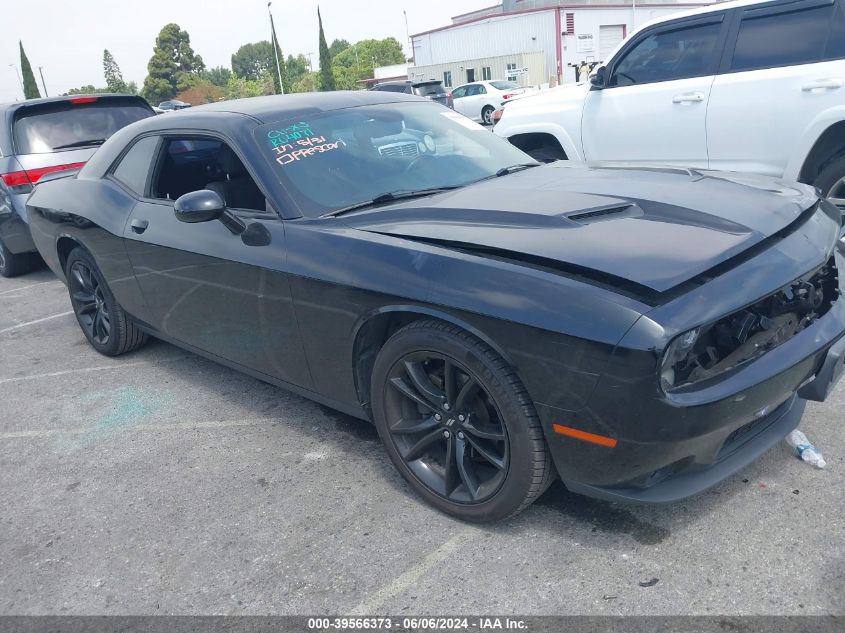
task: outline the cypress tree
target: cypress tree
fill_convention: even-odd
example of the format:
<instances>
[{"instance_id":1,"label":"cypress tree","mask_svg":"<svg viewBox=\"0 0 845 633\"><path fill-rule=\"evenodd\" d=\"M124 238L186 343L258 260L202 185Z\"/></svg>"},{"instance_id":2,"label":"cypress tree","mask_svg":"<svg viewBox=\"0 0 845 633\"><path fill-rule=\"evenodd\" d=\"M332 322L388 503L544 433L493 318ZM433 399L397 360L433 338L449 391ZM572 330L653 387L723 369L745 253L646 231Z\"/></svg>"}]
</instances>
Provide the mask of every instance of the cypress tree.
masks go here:
<instances>
[{"instance_id":1,"label":"cypress tree","mask_svg":"<svg viewBox=\"0 0 845 633\"><path fill-rule=\"evenodd\" d=\"M318 8L319 36L319 53L320 75L320 91L332 91L336 89L335 84L335 80L331 64L331 55L325 37L319 7Z\"/></svg>"},{"instance_id":2,"label":"cypress tree","mask_svg":"<svg viewBox=\"0 0 845 633\"><path fill-rule=\"evenodd\" d=\"M103 56L104 77L106 82L107 87L110 92L123 94L129 92L128 87L124 79L117 63L111 53L105 48Z\"/></svg>"},{"instance_id":3,"label":"cypress tree","mask_svg":"<svg viewBox=\"0 0 845 633\"><path fill-rule=\"evenodd\" d=\"M21 64L21 71L23 79L24 95L25 99L35 99L40 98L40 93L29 61L24 51L21 40L19 41Z\"/></svg>"}]
</instances>

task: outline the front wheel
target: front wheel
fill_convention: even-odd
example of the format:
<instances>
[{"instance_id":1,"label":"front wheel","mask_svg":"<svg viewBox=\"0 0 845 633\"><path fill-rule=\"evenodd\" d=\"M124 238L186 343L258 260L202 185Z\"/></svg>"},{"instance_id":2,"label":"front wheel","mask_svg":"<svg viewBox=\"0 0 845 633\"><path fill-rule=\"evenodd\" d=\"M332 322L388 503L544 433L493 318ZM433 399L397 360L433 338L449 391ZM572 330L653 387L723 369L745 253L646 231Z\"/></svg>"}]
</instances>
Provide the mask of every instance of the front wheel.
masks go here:
<instances>
[{"instance_id":1,"label":"front wheel","mask_svg":"<svg viewBox=\"0 0 845 633\"><path fill-rule=\"evenodd\" d=\"M492 125L493 121L492 117L495 109L491 106L487 106L483 108L481 116L483 121L485 125Z\"/></svg>"},{"instance_id":2,"label":"front wheel","mask_svg":"<svg viewBox=\"0 0 845 633\"><path fill-rule=\"evenodd\" d=\"M90 344L99 352L108 356L117 356L142 346L147 341L147 336L136 324L131 321L115 298L91 255L81 248L76 248L69 254L66 266L66 274L71 302L77 320Z\"/></svg>"},{"instance_id":3,"label":"front wheel","mask_svg":"<svg viewBox=\"0 0 845 633\"><path fill-rule=\"evenodd\" d=\"M538 498L551 482L554 470L537 414L524 388L512 368L486 344L456 327L437 321L419 321L406 326L391 337L379 353L372 375L372 406L378 432L394 465L417 492L438 509L462 519L477 522L498 520L517 514Z\"/></svg>"}]
</instances>

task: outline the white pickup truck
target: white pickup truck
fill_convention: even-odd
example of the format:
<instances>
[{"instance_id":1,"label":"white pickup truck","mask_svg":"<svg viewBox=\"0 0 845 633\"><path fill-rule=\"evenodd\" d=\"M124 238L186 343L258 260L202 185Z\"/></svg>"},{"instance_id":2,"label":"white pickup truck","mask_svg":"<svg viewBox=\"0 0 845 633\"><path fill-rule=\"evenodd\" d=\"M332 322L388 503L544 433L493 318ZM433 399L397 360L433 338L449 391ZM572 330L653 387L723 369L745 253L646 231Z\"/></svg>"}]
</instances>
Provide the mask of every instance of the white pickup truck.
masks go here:
<instances>
[{"instance_id":1,"label":"white pickup truck","mask_svg":"<svg viewBox=\"0 0 845 633\"><path fill-rule=\"evenodd\" d=\"M845 0L777 0L765 2L747 0L712 5L646 23L621 44L585 83L557 88L507 104L495 131L539 160L624 161L757 173L815 185L841 207L845 205Z\"/></svg>"}]
</instances>

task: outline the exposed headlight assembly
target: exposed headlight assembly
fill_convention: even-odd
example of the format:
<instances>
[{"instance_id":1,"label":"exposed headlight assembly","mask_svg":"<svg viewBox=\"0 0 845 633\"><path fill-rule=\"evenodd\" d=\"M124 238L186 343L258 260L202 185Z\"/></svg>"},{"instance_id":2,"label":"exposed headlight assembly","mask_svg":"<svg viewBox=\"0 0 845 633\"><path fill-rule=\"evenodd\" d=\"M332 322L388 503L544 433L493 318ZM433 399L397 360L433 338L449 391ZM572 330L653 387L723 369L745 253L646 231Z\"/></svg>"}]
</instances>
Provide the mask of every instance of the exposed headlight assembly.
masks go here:
<instances>
[{"instance_id":1,"label":"exposed headlight assembly","mask_svg":"<svg viewBox=\"0 0 845 633\"><path fill-rule=\"evenodd\" d=\"M664 392L671 392L715 377L756 358L790 339L826 313L839 297L838 277L833 257L826 265L746 308L730 314L715 322L686 331L673 339L665 350L660 370L660 384Z\"/></svg>"}]
</instances>

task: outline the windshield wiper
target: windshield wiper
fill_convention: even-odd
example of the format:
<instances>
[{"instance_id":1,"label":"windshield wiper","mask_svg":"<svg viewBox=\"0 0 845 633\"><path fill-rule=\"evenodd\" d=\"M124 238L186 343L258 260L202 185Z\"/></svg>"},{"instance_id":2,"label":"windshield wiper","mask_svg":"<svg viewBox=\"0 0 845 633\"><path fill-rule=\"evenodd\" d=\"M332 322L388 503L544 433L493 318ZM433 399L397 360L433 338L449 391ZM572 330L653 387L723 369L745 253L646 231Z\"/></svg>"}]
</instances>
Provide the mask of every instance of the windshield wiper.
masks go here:
<instances>
[{"instance_id":1,"label":"windshield wiper","mask_svg":"<svg viewBox=\"0 0 845 633\"><path fill-rule=\"evenodd\" d=\"M392 202L417 198L424 197L460 188L463 185L452 185L442 187L405 191L386 192L378 195L371 199L332 211L322 215L319 217L336 217L351 212L373 207Z\"/></svg>"},{"instance_id":2,"label":"windshield wiper","mask_svg":"<svg viewBox=\"0 0 845 633\"><path fill-rule=\"evenodd\" d=\"M82 140L71 143L60 145L52 148L53 150L66 149L80 147L84 147L99 146L105 143L106 139L102 138L96 139L90 139Z\"/></svg>"},{"instance_id":3,"label":"windshield wiper","mask_svg":"<svg viewBox=\"0 0 845 633\"><path fill-rule=\"evenodd\" d=\"M513 165L499 169L492 177L500 177L514 173L520 171L534 167L537 167L543 164L538 162L536 163L525 163Z\"/></svg>"}]
</instances>

